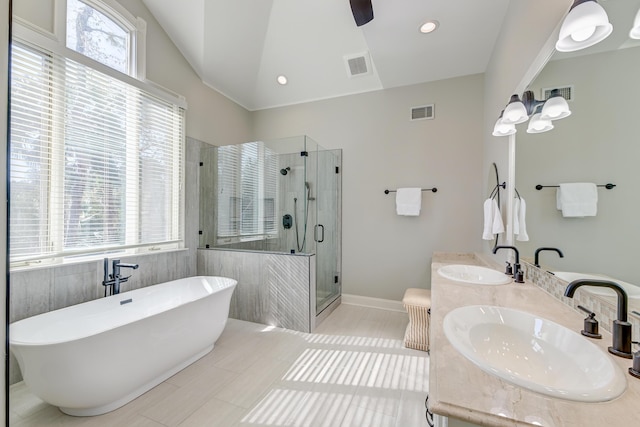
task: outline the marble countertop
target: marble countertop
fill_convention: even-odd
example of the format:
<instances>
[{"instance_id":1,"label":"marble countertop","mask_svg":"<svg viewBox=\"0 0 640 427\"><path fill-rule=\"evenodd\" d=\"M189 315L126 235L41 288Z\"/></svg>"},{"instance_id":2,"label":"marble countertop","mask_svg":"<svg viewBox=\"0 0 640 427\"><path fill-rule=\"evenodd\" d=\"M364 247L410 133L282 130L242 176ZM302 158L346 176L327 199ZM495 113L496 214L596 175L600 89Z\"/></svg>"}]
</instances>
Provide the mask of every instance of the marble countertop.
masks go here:
<instances>
[{"instance_id":1,"label":"marble countertop","mask_svg":"<svg viewBox=\"0 0 640 427\"><path fill-rule=\"evenodd\" d=\"M461 306L481 304L509 307L539 315L578 332L582 329L584 316L531 283L518 284L514 283L498 286L481 286L461 283L445 279L436 272L438 268L447 264L462 264L481 265L503 270L500 266L481 254L433 253L431 293L432 292L430 352L429 405L431 412L484 426L529 426L534 425L550 427L575 426L637 425L640 421L640 381L627 373L631 360L609 355L623 370L627 379L627 390L619 397L609 402L585 403L553 398L513 385L483 371L455 350L444 335L442 324L444 316L450 311ZM601 330L602 340L590 340L608 354L607 347L611 345L612 338L610 334Z\"/></svg>"}]
</instances>

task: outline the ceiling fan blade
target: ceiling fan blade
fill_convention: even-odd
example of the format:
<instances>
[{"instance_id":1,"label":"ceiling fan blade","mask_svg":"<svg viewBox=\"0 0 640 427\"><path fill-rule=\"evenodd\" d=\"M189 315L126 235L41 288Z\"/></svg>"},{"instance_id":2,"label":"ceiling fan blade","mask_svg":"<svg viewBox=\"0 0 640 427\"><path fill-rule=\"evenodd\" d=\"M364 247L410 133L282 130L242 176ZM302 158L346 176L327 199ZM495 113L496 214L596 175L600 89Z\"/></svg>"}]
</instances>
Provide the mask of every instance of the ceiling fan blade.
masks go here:
<instances>
[{"instance_id":1,"label":"ceiling fan blade","mask_svg":"<svg viewBox=\"0 0 640 427\"><path fill-rule=\"evenodd\" d=\"M371 0L350 0L350 3L354 19L358 27L363 25L371 21L374 18L372 4Z\"/></svg>"}]
</instances>

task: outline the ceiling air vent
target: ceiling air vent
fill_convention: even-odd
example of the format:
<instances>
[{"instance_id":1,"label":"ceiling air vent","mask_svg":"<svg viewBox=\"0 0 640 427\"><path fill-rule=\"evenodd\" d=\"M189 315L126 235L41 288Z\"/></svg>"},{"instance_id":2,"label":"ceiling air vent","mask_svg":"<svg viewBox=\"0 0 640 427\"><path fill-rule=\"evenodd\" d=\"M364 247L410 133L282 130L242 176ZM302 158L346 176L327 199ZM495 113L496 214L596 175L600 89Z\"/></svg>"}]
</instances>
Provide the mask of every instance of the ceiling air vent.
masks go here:
<instances>
[{"instance_id":1,"label":"ceiling air vent","mask_svg":"<svg viewBox=\"0 0 640 427\"><path fill-rule=\"evenodd\" d=\"M574 90L573 86L563 86L565 87L545 88L542 89L542 99L547 100L550 95L552 90L557 89L563 98L568 101L572 101L574 97Z\"/></svg>"},{"instance_id":2,"label":"ceiling air vent","mask_svg":"<svg viewBox=\"0 0 640 427\"><path fill-rule=\"evenodd\" d=\"M411 108L411 121L418 120L422 120L433 119L435 114L434 103L429 105L419 106Z\"/></svg>"},{"instance_id":3,"label":"ceiling air vent","mask_svg":"<svg viewBox=\"0 0 640 427\"><path fill-rule=\"evenodd\" d=\"M368 52L354 55L344 57L348 75L350 77L355 77L367 75L371 74L371 66Z\"/></svg>"}]
</instances>

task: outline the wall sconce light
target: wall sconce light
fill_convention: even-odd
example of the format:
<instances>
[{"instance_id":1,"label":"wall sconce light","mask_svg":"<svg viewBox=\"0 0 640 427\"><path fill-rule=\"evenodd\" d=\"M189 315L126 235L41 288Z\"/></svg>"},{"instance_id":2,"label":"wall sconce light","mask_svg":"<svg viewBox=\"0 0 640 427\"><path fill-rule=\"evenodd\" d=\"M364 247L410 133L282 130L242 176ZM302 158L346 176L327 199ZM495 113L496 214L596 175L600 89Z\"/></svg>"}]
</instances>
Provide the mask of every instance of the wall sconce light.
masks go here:
<instances>
[{"instance_id":1,"label":"wall sconce light","mask_svg":"<svg viewBox=\"0 0 640 427\"><path fill-rule=\"evenodd\" d=\"M640 10L639 10L636 15L632 29L630 30L629 37L633 39L640 39Z\"/></svg>"},{"instance_id":2,"label":"wall sconce light","mask_svg":"<svg viewBox=\"0 0 640 427\"><path fill-rule=\"evenodd\" d=\"M545 101L541 111L541 119L546 120L558 120L567 117L571 114L567 101L562 97L558 89L553 89L550 94L549 98Z\"/></svg>"},{"instance_id":3,"label":"wall sconce light","mask_svg":"<svg viewBox=\"0 0 640 427\"><path fill-rule=\"evenodd\" d=\"M550 92L550 97L545 101L536 100L532 91L528 91L524 92L521 99L516 95L512 95L509 103L502 112L495 124L492 135L497 136L506 136L516 133L515 125L527 121L531 115L527 131L529 133L541 133L553 129L552 120L558 120L569 116L571 112L566 101L560 94L558 90L555 89Z\"/></svg>"},{"instance_id":4,"label":"wall sconce light","mask_svg":"<svg viewBox=\"0 0 640 427\"><path fill-rule=\"evenodd\" d=\"M494 126L494 129L492 135L495 136L506 136L517 133L517 131L514 124L507 124L503 122L504 110L501 113Z\"/></svg>"},{"instance_id":5,"label":"wall sconce light","mask_svg":"<svg viewBox=\"0 0 640 427\"><path fill-rule=\"evenodd\" d=\"M606 11L598 4L596 0L575 0L569 12L565 18L560 29L559 38L556 44L556 50L563 52L570 52L575 51L589 47L603 40L611 34L613 27L608 18Z\"/></svg>"},{"instance_id":6,"label":"wall sconce light","mask_svg":"<svg viewBox=\"0 0 640 427\"><path fill-rule=\"evenodd\" d=\"M535 113L531 118L528 125L527 133L541 133L546 132L553 129L554 127L551 120L542 118L541 113L542 107L538 106Z\"/></svg>"}]
</instances>

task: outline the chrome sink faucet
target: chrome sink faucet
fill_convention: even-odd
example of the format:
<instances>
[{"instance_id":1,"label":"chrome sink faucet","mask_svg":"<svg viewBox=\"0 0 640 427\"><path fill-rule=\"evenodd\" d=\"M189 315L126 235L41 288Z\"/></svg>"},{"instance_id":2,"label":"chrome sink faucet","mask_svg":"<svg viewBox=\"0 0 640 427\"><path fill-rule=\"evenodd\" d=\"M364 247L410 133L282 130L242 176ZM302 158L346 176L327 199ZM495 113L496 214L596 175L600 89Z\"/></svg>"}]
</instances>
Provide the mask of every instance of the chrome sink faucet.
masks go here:
<instances>
[{"instance_id":1,"label":"chrome sink faucet","mask_svg":"<svg viewBox=\"0 0 640 427\"><path fill-rule=\"evenodd\" d=\"M112 262L112 273L109 275L109 259L104 257L104 276L102 284L105 288L105 296L107 296L107 287L111 287L109 295L118 294L120 293L120 284L128 281L131 275L123 277L121 274L121 268L129 268L134 270L139 268L138 264L121 263L119 259L114 259Z\"/></svg>"},{"instance_id":2,"label":"chrome sink faucet","mask_svg":"<svg viewBox=\"0 0 640 427\"><path fill-rule=\"evenodd\" d=\"M575 291L582 286L589 286L606 287L615 291L618 297L617 312L617 319L613 321L612 331L613 337L613 341L612 346L608 348L609 352L615 355L629 359L633 357L631 350L632 338L632 325L627 320L628 297L626 291L618 284L614 282L605 280L580 279L571 282L567 287L564 294L566 297L573 298Z\"/></svg>"},{"instance_id":3,"label":"chrome sink faucet","mask_svg":"<svg viewBox=\"0 0 640 427\"><path fill-rule=\"evenodd\" d=\"M515 262L513 266L513 275L515 283L524 283L523 273L520 267L519 257L519 253L518 249L514 246L495 246L493 250L493 254L496 254L499 249L512 249L515 254Z\"/></svg>"}]
</instances>

